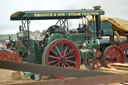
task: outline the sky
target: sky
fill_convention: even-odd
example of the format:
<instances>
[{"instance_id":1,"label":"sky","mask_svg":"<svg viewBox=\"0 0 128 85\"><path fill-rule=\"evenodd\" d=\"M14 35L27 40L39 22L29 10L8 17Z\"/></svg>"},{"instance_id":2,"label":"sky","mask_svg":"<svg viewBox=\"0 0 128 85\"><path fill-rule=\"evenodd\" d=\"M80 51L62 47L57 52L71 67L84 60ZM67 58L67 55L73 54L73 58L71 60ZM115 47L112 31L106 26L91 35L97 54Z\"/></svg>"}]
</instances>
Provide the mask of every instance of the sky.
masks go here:
<instances>
[{"instance_id":1,"label":"sky","mask_svg":"<svg viewBox=\"0 0 128 85\"><path fill-rule=\"evenodd\" d=\"M11 21L10 19L10 15L15 12L20 11L37 10L57 10L74 9L91 9L93 6L98 5L102 6L102 8L105 12L105 16L110 17L114 17L128 20L128 0L0 0L0 9L1 7L0 14L0 34L13 34L18 32L19 30L18 31L19 25L22 23L19 21ZM39 21L31 21L30 26L30 30L32 31L39 30L41 31L48 28L50 26L56 23L55 21L46 21L43 20Z\"/></svg>"}]
</instances>

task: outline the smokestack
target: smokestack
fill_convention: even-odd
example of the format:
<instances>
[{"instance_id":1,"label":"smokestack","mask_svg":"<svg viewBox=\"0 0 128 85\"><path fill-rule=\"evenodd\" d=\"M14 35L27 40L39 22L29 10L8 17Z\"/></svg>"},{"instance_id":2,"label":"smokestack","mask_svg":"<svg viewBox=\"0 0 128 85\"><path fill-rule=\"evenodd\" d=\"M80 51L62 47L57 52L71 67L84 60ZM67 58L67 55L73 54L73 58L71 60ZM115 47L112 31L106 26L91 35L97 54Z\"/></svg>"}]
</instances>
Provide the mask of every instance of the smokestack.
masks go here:
<instances>
[{"instance_id":1,"label":"smokestack","mask_svg":"<svg viewBox=\"0 0 128 85\"><path fill-rule=\"evenodd\" d=\"M96 21L96 34L98 39L101 39L102 32L101 28L101 24L100 15L96 15L95 17ZM101 6L94 6L94 8L93 6L94 10L100 10Z\"/></svg>"}]
</instances>

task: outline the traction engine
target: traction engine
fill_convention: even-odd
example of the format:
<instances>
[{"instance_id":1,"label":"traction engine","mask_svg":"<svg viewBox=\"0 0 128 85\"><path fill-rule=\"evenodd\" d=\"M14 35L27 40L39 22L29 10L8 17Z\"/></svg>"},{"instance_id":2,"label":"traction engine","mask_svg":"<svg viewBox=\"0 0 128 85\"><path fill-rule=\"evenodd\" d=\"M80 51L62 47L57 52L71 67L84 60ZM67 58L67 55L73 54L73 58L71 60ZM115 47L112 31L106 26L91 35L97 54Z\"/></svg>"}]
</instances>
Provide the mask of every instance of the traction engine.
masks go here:
<instances>
[{"instance_id":1,"label":"traction engine","mask_svg":"<svg viewBox=\"0 0 128 85\"><path fill-rule=\"evenodd\" d=\"M22 24L19 27L19 31L17 34L18 39L17 46L17 50L19 55L22 59L22 60L30 63L43 64L60 67L69 68L79 69L80 65L83 64L89 69L96 69L101 67L102 66L109 67L110 62L111 63L116 63L114 62L124 63L124 53L123 53L126 48L123 48L126 41L119 44L118 39L118 37L114 38L115 34L114 32L112 23L105 21L101 21L101 16L104 15L104 11L98 6L97 6L93 8L95 9L87 10L89 9L75 10L49 10L35 11L31 11L17 12L11 15L11 20L20 20ZM58 20L55 25L50 26L48 29L43 31L40 35L41 35L41 39L39 39L39 40L35 38L33 39L29 28L30 20L54 20L54 19ZM82 19L82 24L78 24L78 29L76 26L76 29L72 30L69 27L68 23L70 19ZM65 76L61 76L55 75L56 77L61 78L65 78ZM92 16L91 20L89 20L89 16ZM126 38L121 38L121 40L126 40Z\"/></svg>"}]
</instances>

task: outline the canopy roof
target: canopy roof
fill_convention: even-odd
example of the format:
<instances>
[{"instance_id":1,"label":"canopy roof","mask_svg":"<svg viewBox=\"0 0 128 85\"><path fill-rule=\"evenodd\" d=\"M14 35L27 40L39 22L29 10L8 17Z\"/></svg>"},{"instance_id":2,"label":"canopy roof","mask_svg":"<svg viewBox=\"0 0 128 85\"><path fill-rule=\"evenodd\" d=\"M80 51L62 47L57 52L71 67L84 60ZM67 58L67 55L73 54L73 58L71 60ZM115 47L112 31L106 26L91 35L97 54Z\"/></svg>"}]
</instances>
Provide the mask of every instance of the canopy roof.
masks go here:
<instances>
[{"instance_id":1,"label":"canopy roof","mask_svg":"<svg viewBox=\"0 0 128 85\"><path fill-rule=\"evenodd\" d=\"M103 15L104 13L104 11L100 9L101 10L93 10L95 9L91 10L87 10L83 9L85 10L48 10L34 11L20 11L15 13L11 15L10 19L13 20L23 20L27 19L32 20L36 20L51 19L71 19L80 18L84 16L93 15Z\"/></svg>"},{"instance_id":2,"label":"canopy roof","mask_svg":"<svg viewBox=\"0 0 128 85\"><path fill-rule=\"evenodd\" d=\"M110 18L106 21L112 22L111 23L116 26L115 29L119 31L121 31L128 32L128 20L125 20L117 18Z\"/></svg>"}]
</instances>

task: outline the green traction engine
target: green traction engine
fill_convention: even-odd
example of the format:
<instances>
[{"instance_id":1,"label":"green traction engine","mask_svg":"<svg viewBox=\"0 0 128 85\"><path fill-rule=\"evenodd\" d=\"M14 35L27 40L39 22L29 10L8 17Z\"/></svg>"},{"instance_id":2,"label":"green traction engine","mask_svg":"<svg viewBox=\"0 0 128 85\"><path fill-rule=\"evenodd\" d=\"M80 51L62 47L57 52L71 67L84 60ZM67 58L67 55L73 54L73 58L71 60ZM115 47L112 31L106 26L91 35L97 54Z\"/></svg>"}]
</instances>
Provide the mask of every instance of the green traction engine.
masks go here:
<instances>
[{"instance_id":1,"label":"green traction engine","mask_svg":"<svg viewBox=\"0 0 128 85\"><path fill-rule=\"evenodd\" d=\"M20 20L22 24L19 27L19 31L17 34L18 40L17 44L17 48L19 55L23 60L24 61L31 63L41 64L45 64L54 66L70 68L78 69L79 68L81 64L85 64L85 66L89 69L93 69L98 68L102 66L109 67L106 65L110 62L107 61L109 60L112 62L123 62L123 55L119 55L116 59L115 55L111 55L107 60L106 57L107 53L106 49L110 45L111 45L111 40L112 40L111 36L115 36L114 35L112 27L112 24L106 21L100 21L100 15L104 15L104 11L98 6L93 8L95 9L70 10L49 10L35 11L31 11L17 12L11 15L11 20ZM54 19L58 20L55 24L55 25L50 26L48 29L43 31L40 35L41 35L41 39L32 39L31 37L31 33L29 29L30 20L56 20ZM76 29L73 29L69 28L68 21L71 19L80 19L84 22L82 24L78 24L78 28L77 26ZM112 48L117 49L115 50L120 51L120 48L113 46ZM55 77L62 78L66 78L63 76L57 76ZM90 15L92 18L92 20L87 19Z\"/></svg>"}]
</instances>

